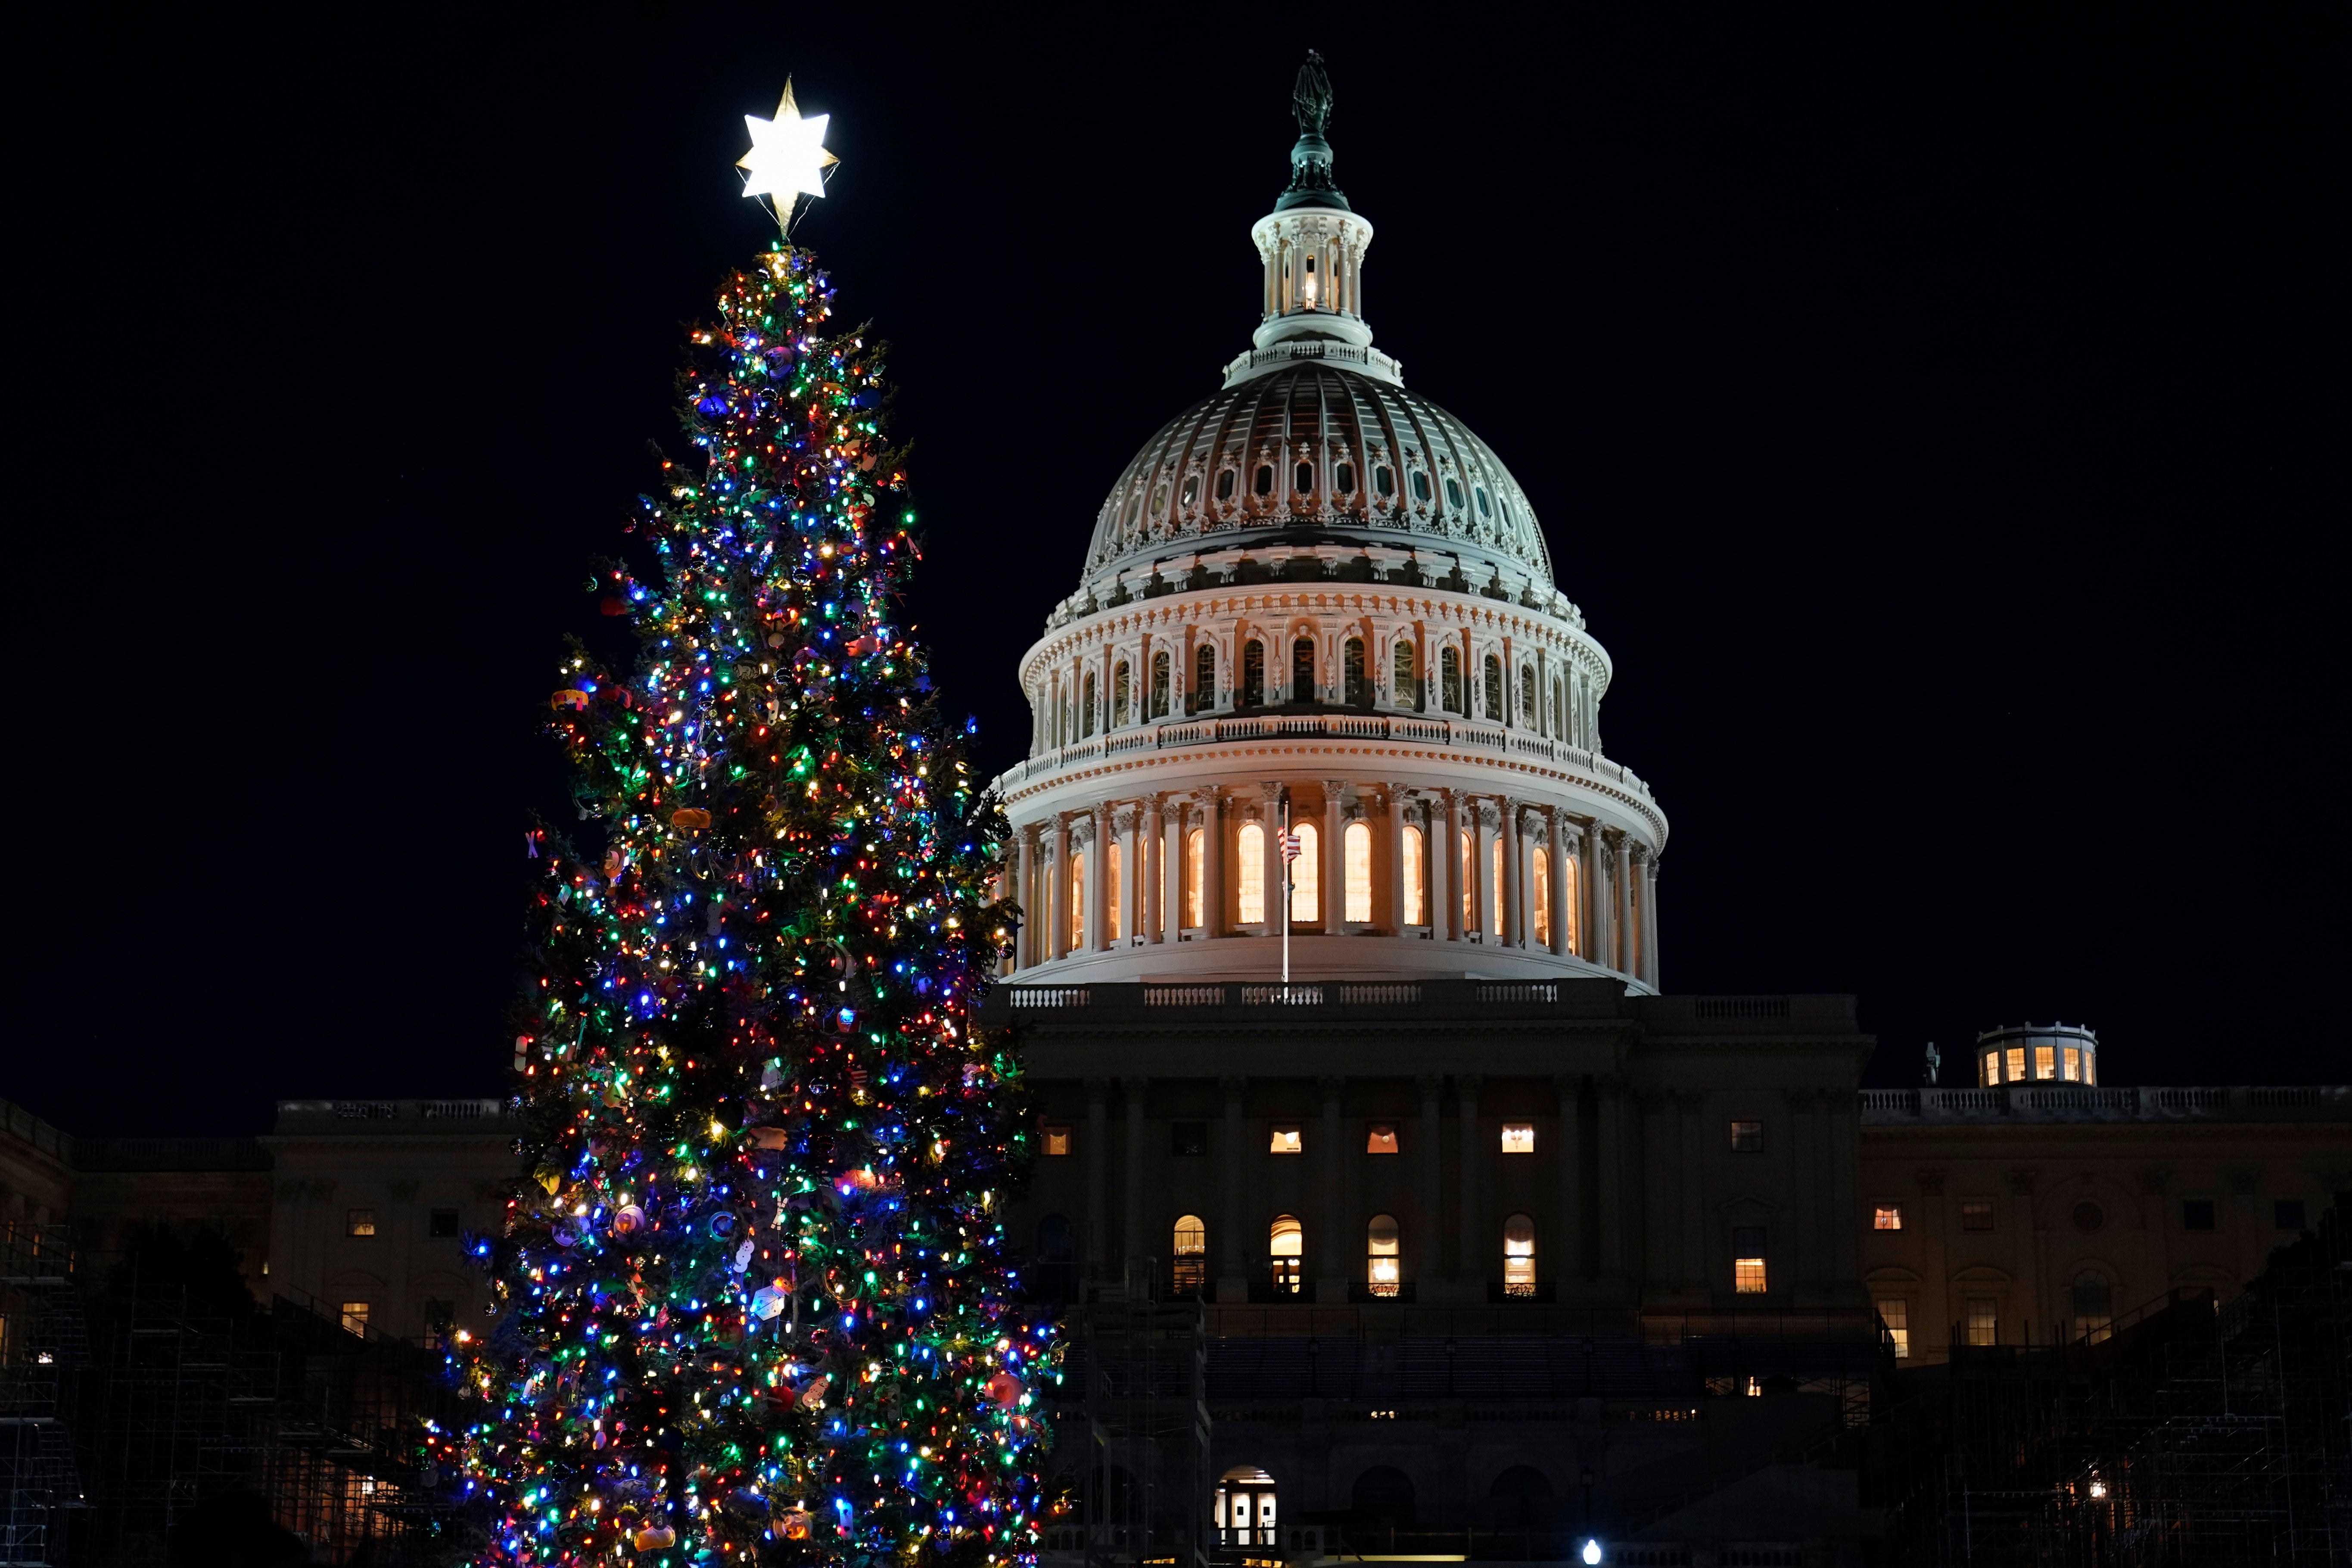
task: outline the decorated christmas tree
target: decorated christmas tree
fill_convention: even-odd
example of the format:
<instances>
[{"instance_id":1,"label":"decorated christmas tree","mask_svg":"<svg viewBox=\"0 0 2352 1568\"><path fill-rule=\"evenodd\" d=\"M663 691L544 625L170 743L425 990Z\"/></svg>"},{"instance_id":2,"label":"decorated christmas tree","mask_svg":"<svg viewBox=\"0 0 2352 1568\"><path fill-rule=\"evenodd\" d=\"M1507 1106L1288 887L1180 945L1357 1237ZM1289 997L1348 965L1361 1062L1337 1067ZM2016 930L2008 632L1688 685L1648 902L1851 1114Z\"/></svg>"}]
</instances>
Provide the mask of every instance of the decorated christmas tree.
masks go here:
<instances>
[{"instance_id":1,"label":"decorated christmas tree","mask_svg":"<svg viewBox=\"0 0 2352 1568\"><path fill-rule=\"evenodd\" d=\"M999 829L894 607L919 552L899 459L885 431L882 345L833 321L833 287L807 252L784 242L719 288L713 319L690 331L682 410L694 457L665 469L636 522L656 569L611 568L604 613L626 618L638 647L631 668L612 669L574 644L551 709L596 845L578 850L544 826L530 834L534 961L515 1059L530 1170L500 1234L470 1244L494 1281L492 1316L453 1333L453 1360L478 1414L465 1428L432 1431L427 1456L490 1515L490 1563L1006 1563L1034 1552L1037 1466L1047 1435L1031 1392L1055 1358L1049 1314L1020 1304L1000 1222L1003 1194L1027 1154L1015 1062L970 1025L1010 918L988 890ZM771 136L805 129L786 105Z\"/></svg>"}]
</instances>

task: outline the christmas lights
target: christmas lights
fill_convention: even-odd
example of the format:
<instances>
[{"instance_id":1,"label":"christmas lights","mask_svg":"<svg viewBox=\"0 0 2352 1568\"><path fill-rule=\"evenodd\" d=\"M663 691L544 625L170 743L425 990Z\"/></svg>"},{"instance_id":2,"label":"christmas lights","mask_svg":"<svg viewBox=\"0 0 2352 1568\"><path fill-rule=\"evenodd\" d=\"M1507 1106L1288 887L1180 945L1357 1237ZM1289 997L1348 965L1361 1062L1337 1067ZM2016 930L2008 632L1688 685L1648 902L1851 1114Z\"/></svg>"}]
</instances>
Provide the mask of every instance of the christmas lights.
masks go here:
<instances>
[{"instance_id":1,"label":"christmas lights","mask_svg":"<svg viewBox=\"0 0 2352 1568\"><path fill-rule=\"evenodd\" d=\"M636 522L659 563L648 578L613 565L593 588L637 634L635 668L615 674L573 643L549 710L602 844L578 851L543 825L526 836L535 947L514 1052L530 1177L509 1204L503 1235L469 1243L494 1283L490 1321L453 1335L453 1363L478 1414L464 1430L429 1431L424 1458L488 1505L493 1543L480 1561L506 1564L790 1563L988 1564L1032 1559L1045 1428L1035 1401L1058 1356L1049 1312L1022 1304L1000 1222L1002 1193L1028 1158L1017 1061L969 1024L1010 916L988 889L1002 829L891 606L919 554L898 453L886 438L880 346L832 324L832 287L805 251L783 247L719 290L715 322L691 331L684 417L698 459L673 467Z\"/></svg>"}]
</instances>

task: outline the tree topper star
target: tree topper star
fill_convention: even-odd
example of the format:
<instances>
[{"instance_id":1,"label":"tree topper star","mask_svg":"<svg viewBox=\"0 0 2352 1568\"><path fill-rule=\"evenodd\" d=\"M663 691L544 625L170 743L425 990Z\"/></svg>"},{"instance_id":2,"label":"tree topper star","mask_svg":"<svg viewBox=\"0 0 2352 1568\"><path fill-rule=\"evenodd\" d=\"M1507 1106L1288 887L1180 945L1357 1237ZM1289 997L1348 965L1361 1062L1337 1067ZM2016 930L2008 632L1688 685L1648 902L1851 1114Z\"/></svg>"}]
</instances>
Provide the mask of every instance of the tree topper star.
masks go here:
<instances>
[{"instance_id":1,"label":"tree topper star","mask_svg":"<svg viewBox=\"0 0 2352 1568\"><path fill-rule=\"evenodd\" d=\"M787 207L801 194L822 198L824 193L822 171L838 161L822 146L830 115L801 118L788 78L773 121L745 115L745 121L753 145L736 165L745 171L744 196L767 195L782 198Z\"/></svg>"}]
</instances>

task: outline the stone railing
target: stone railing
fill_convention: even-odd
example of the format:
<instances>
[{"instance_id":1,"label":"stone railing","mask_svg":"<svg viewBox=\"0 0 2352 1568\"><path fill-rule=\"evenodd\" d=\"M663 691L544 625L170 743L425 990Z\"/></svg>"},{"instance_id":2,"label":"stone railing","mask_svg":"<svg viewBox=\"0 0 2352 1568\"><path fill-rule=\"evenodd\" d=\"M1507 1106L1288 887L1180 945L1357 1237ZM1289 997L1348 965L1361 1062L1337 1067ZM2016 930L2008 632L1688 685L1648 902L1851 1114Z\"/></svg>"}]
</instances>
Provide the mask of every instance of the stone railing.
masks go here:
<instances>
[{"instance_id":1,"label":"stone railing","mask_svg":"<svg viewBox=\"0 0 2352 1568\"><path fill-rule=\"evenodd\" d=\"M1411 713L1343 711L1262 713L1168 720L1130 726L1041 752L1012 766L994 781L997 790L1008 791L1081 765L1134 753L1280 737L1323 737L1397 741L1542 761L1572 769L1621 786L1641 800L1652 799L1648 784L1631 769L1563 740L1483 721L1453 717L1428 718Z\"/></svg>"},{"instance_id":2,"label":"stone railing","mask_svg":"<svg viewBox=\"0 0 2352 1568\"><path fill-rule=\"evenodd\" d=\"M498 1099L467 1099L430 1100L360 1099L278 1101L276 1131L302 1131L438 1132L495 1131L513 1120L506 1102Z\"/></svg>"},{"instance_id":3,"label":"stone railing","mask_svg":"<svg viewBox=\"0 0 2352 1568\"><path fill-rule=\"evenodd\" d=\"M1718 998L1629 995L1623 977L1595 976L1550 980L1317 980L1248 982L1094 983L1062 984L998 984L982 1002L982 1016L998 1022L1066 1018L1069 1023L1108 1024L1115 1016L1223 1011L1244 1014L1276 1006L1327 1013L1377 1008L1388 1013L1533 1017L1634 1023L1666 1035L1851 1035L1856 1030L1852 997L1842 995Z\"/></svg>"},{"instance_id":4,"label":"stone railing","mask_svg":"<svg viewBox=\"0 0 2352 1568\"><path fill-rule=\"evenodd\" d=\"M2000 1120L2042 1121L2162 1121L2186 1120L2352 1120L2352 1086L2096 1087L2052 1083L1954 1089L1863 1089L1862 1119L1864 1125L1914 1125Z\"/></svg>"}]
</instances>

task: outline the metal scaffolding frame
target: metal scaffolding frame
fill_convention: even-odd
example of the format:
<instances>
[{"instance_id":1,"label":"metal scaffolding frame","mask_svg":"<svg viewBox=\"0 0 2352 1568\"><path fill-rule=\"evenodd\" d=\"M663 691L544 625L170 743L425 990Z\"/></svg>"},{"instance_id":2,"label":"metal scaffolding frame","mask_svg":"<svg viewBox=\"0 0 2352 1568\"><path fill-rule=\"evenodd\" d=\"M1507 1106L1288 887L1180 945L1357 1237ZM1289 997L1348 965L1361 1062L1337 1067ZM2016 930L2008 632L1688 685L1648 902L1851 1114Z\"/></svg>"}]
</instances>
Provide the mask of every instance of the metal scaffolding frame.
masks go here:
<instances>
[{"instance_id":1,"label":"metal scaffolding frame","mask_svg":"<svg viewBox=\"0 0 2352 1568\"><path fill-rule=\"evenodd\" d=\"M2279 1251L2244 1293L2224 1304L2207 1292L2175 1291L2084 1337L2043 1346L1955 1347L1949 1365L1906 1373L1913 1396L1898 1414L1890 1475L1890 1540L1906 1562L2096 1568L2343 1563L2352 1556L2352 1261L2341 1197L2315 1233Z\"/></svg>"}]
</instances>

